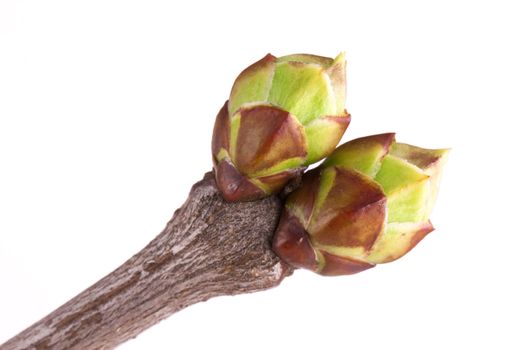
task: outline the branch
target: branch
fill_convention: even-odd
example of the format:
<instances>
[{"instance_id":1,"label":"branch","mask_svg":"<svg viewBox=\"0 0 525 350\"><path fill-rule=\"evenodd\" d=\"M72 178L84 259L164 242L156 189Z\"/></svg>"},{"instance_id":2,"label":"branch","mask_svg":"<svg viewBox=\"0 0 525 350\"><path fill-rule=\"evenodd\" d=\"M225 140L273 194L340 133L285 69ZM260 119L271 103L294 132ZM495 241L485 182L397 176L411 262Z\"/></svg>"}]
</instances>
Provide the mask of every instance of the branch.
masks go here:
<instances>
[{"instance_id":1,"label":"branch","mask_svg":"<svg viewBox=\"0 0 525 350\"><path fill-rule=\"evenodd\" d=\"M218 193L212 173L207 173L202 180L194 185L185 204L176 211L164 230L141 251L101 280L41 320L0 346L0 350L29 349L110 349L133 337L170 315L188 306L216 296L241 294L267 289L278 285L282 279L292 273L292 269L280 261L270 248L270 241L277 223L282 205L280 200L275 196L254 202L238 203L226 203Z\"/></svg>"}]
</instances>

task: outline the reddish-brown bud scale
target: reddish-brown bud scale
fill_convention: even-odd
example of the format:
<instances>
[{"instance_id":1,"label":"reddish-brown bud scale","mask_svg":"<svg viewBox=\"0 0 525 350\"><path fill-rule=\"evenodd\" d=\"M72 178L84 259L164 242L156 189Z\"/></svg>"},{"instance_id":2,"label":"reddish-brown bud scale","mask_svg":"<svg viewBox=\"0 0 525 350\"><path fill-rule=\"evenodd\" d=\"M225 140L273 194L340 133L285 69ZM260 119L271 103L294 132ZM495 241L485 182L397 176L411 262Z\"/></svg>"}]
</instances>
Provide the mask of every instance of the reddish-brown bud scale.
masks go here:
<instances>
[{"instance_id":1,"label":"reddish-brown bud scale","mask_svg":"<svg viewBox=\"0 0 525 350\"><path fill-rule=\"evenodd\" d=\"M236 165L240 172L246 174L258 173L273 166L283 160L297 157L301 158L306 156L306 141L300 125L297 124L289 113L281 109L270 106L257 106L257 107L240 110L240 123L237 138L235 154Z\"/></svg>"},{"instance_id":2,"label":"reddish-brown bud scale","mask_svg":"<svg viewBox=\"0 0 525 350\"><path fill-rule=\"evenodd\" d=\"M278 108L270 106L257 106L250 108L240 108L239 113L239 119L236 132L236 141L235 145L230 144L231 123L228 117L228 108L226 103L218 114L215 124L212 145L212 150L214 157L214 166L217 185L226 201L246 201L258 199L280 190L289 181L302 173L305 167L297 167L280 171L266 175L265 169L270 169L284 160L289 159L303 159L306 155L306 143L304 132L289 113Z\"/></svg>"},{"instance_id":3,"label":"reddish-brown bud scale","mask_svg":"<svg viewBox=\"0 0 525 350\"><path fill-rule=\"evenodd\" d=\"M258 187L254 185L244 176L238 172L236 168L231 163L228 159L222 159L215 167L215 174L217 187L220 189L224 199L230 202L233 202L241 200L247 201L248 200L254 200L263 196L264 196L264 192Z\"/></svg>"},{"instance_id":4,"label":"reddish-brown bud scale","mask_svg":"<svg viewBox=\"0 0 525 350\"><path fill-rule=\"evenodd\" d=\"M321 274L325 276L331 276L346 275L358 273L373 267L376 265L360 261L347 257L342 257L320 250L320 252L323 256L324 260L324 265L322 269L317 271Z\"/></svg>"},{"instance_id":5,"label":"reddish-brown bud scale","mask_svg":"<svg viewBox=\"0 0 525 350\"><path fill-rule=\"evenodd\" d=\"M212 154L214 163L218 162L216 158L222 149L227 150L229 149L230 125L230 121L228 113L227 100L220 110L216 118L213 131L212 142Z\"/></svg>"},{"instance_id":6,"label":"reddish-brown bud scale","mask_svg":"<svg viewBox=\"0 0 525 350\"><path fill-rule=\"evenodd\" d=\"M285 261L293 266L312 270L316 270L318 266L315 252L312 247L307 232L299 221L295 216L290 214L288 210L284 208L277 231L283 233L279 235L276 235L273 244L273 249L280 257L286 257Z\"/></svg>"}]
</instances>

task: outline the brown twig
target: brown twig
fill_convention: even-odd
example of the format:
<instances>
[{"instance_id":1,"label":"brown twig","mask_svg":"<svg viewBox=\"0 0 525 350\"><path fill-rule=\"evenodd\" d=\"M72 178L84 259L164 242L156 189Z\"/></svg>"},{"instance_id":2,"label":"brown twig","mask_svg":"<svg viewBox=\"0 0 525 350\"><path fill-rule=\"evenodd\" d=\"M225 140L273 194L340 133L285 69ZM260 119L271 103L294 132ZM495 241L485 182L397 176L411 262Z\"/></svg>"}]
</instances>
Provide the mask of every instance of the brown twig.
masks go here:
<instances>
[{"instance_id":1,"label":"brown twig","mask_svg":"<svg viewBox=\"0 0 525 350\"><path fill-rule=\"evenodd\" d=\"M185 204L176 211L164 230L141 251L101 280L41 320L0 346L0 350L29 349L110 349L135 336L161 320L190 305L220 295L232 295L257 291L277 286L283 278L291 274L292 270L271 251L270 243L281 209L281 200L275 196L254 202L227 204L217 191L212 173L207 173L204 179L194 185Z\"/></svg>"}]
</instances>

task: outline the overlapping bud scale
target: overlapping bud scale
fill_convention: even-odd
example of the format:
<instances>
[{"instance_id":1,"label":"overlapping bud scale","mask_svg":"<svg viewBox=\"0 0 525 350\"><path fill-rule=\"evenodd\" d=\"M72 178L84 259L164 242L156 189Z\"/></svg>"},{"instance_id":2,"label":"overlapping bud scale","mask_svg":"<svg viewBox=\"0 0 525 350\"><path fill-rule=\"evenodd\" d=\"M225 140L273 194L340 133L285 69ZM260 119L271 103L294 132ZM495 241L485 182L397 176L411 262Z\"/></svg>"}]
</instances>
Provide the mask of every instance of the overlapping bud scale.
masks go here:
<instances>
[{"instance_id":1,"label":"overlapping bud scale","mask_svg":"<svg viewBox=\"0 0 525 350\"><path fill-rule=\"evenodd\" d=\"M394 134L388 133L355 139L337 148L331 156L319 167L306 173L300 187L289 196L274 238L273 247L277 254L291 265L310 269L324 275L352 274L372 267L376 264L389 262L399 258L409 251L433 229L429 216L435 201L442 168L449 150L429 150L395 142Z\"/></svg>"},{"instance_id":2,"label":"overlapping bud scale","mask_svg":"<svg viewBox=\"0 0 525 350\"><path fill-rule=\"evenodd\" d=\"M304 167L325 157L333 151L349 124L350 117L344 108L346 95L345 62L344 56L340 55L334 59L310 55L292 55L279 58L268 55L244 70L235 81L229 99L221 109L216 120L213 134L212 149L217 184L224 198L229 201L252 200L264 197L277 192L291 179L302 173Z\"/></svg>"}]
</instances>

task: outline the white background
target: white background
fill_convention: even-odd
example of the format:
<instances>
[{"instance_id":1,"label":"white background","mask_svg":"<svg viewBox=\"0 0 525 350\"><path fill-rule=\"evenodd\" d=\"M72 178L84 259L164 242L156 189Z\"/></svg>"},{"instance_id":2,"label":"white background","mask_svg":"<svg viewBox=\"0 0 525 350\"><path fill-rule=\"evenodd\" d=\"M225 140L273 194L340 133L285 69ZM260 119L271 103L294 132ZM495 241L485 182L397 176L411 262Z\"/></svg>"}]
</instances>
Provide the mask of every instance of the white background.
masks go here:
<instances>
[{"instance_id":1,"label":"white background","mask_svg":"<svg viewBox=\"0 0 525 350\"><path fill-rule=\"evenodd\" d=\"M184 201L192 184L211 168L210 141L215 114L227 98L233 80L243 68L269 52L277 56L299 52L332 56L346 50L348 62L348 109L354 117L344 139L396 130L398 140L429 148L453 147L432 221L437 229L404 259L351 277L323 278L302 270L273 290L247 295L217 298L185 309L123 345L121 349L268 349L272 348L335 349L524 349L525 301L524 275L523 132L525 85L524 12L517 1L412 1L320 1L265 1L261 2L193 1L0 1L0 344L104 276L149 242Z\"/></svg>"}]
</instances>

